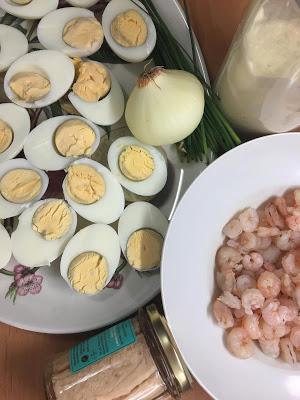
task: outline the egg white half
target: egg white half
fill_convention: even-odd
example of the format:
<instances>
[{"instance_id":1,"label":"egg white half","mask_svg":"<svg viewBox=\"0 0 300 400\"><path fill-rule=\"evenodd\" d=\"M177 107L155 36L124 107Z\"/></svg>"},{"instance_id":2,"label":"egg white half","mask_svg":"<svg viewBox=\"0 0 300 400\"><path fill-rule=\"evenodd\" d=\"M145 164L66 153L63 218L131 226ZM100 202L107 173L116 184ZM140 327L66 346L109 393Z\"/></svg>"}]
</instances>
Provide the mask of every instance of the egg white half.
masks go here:
<instances>
[{"instance_id":1,"label":"egg white half","mask_svg":"<svg viewBox=\"0 0 300 400\"><path fill-rule=\"evenodd\" d=\"M113 142L109 149L107 158L109 167L111 171L117 178L121 185L131 192L144 196L151 196L156 194L162 190L166 183L167 179L167 167L166 160L162 152L157 148L142 143L133 137L129 136L125 137L121 137ZM150 177L142 181L133 181L127 178L121 171L119 165L119 157L123 149L128 146L138 146L143 148L149 152L154 161L155 169Z\"/></svg>"},{"instance_id":2,"label":"egg white half","mask_svg":"<svg viewBox=\"0 0 300 400\"><path fill-rule=\"evenodd\" d=\"M113 228L104 224L93 224L77 232L67 245L61 258L60 269L60 273L69 286L73 289L68 278L68 270L73 259L82 253L87 252L96 252L105 257L108 265L108 276L106 284L111 280L118 266L121 252L118 236Z\"/></svg>"},{"instance_id":3,"label":"egg white half","mask_svg":"<svg viewBox=\"0 0 300 400\"><path fill-rule=\"evenodd\" d=\"M96 223L102 223L109 224L115 222L121 215L125 205L124 193L120 184L110 171L105 167L96 161L86 158L78 159L70 165L85 164L97 170L103 177L105 184L105 194L101 199L92 204L85 205L75 202L69 195L66 185L67 177L64 179L63 186L64 197L74 210L81 216L89 221Z\"/></svg>"},{"instance_id":4,"label":"egg white half","mask_svg":"<svg viewBox=\"0 0 300 400\"><path fill-rule=\"evenodd\" d=\"M75 7L87 8L91 7L99 2L101 0L67 0L68 3Z\"/></svg>"},{"instance_id":5,"label":"egg white half","mask_svg":"<svg viewBox=\"0 0 300 400\"><path fill-rule=\"evenodd\" d=\"M111 0L106 7L103 13L102 20L103 31L106 40L110 47L117 56L128 62L139 62L145 60L150 55L154 48L156 43L156 30L153 22L150 16L148 15L144 6L139 0L135 0L136 5L130 0ZM115 41L111 34L111 24L116 16L129 10L134 10L141 14L147 26L148 34L146 41L143 45L131 48L127 48L120 45Z\"/></svg>"},{"instance_id":6,"label":"egg white half","mask_svg":"<svg viewBox=\"0 0 300 400\"><path fill-rule=\"evenodd\" d=\"M29 3L25 5L19 5L15 3L10 0L0 0L0 7L6 12L17 17L24 19L39 19L48 13L54 10L58 7L59 0L33 0Z\"/></svg>"},{"instance_id":7,"label":"egg white half","mask_svg":"<svg viewBox=\"0 0 300 400\"><path fill-rule=\"evenodd\" d=\"M29 135L28 135L24 144L24 150L25 156L30 163L43 170L52 171L64 169L76 159L81 157L65 157L59 154L56 149L54 143L54 135L56 130L60 125L69 120L81 120L91 127L94 132L95 132L96 138L91 150L91 155L95 152L99 145L101 137L105 135L105 131L86 119L85 118L73 115L66 116L60 116L48 119L49 120L44 121L31 131Z\"/></svg>"},{"instance_id":8,"label":"egg white half","mask_svg":"<svg viewBox=\"0 0 300 400\"><path fill-rule=\"evenodd\" d=\"M40 108L52 104L62 97L68 90L73 83L75 71L72 61L65 55L57 51L51 50L39 50L25 55L13 63L9 68L5 76L4 83L4 89L7 96L11 101L25 108ZM28 102L18 99L9 86L9 82L14 75L21 72L32 72L41 74L49 80L51 84L50 92L44 97L34 102Z\"/></svg>"},{"instance_id":9,"label":"egg white half","mask_svg":"<svg viewBox=\"0 0 300 400\"><path fill-rule=\"evenodd\" d=\"M117 122L122 116L124 112L125 105L124 96L122 89L118 81L113 74L109 71L111 79L111 88L108 94L102 99L97 102L88 102L83 100L72 91L69 93L68 97L70 101L77 111L86 118L97 124L104 126L108 126L113 124Z\"/></svg>"},{"instance_id":10,"label":"egg white half","mask_svg":"<svg viewBox=\"0 0 300 400\"><path fill-rule=\"evenodd\" d=\"M165 238L166 233L168 228L168 222L166 217L162 213L159 209L150 203L140 201L142 202L136 202L131 204L126 207L119 220L118 227L118 233L120 241L121 248L124 255L127 260L127 243L131 235L135 232L139 230L147 228L155 231Z\"/></svg>"},{"instance_id":11,"label":"egg white half","mask_svg":"<svg viewBox=\"0 0 300 400\"><path fill-rule=\"evenodd\" d=\"M12 253L11 239L7 231L4 226L0 223L0 268L1 268L5 267L8 263L11 257Z\"/></svg>"},{"instance_id":12,"label":"egg white half","mask_svg":"<svg viewBox=\"0 0 300 400\"><path fill-rule=\"evenodd\" d=\"M70 228L61 238L54 240L45 240L41 234L32 229L32 219L36 210L44 204L55 199L46 199L48 200L43 200L36 203L27 209L19 216L19 220L17 228L12 234L11 238L12 246L12 250L14 257L20 264L31 267L46 266L50 266L51 262L60 256L63 252L64 248L75 232L77 223L77 214L70 208L72 216L72 222Z\"/></svg>"},{"instance_id":13,"label":"egg white half","mask_svg":"<svg viewBox=\"0 0 300 400\"><path fill-rule=\"evenodd\" d=\"M0 162L2 162L13 158L20 153L23 147L24 141L30 130L30 118L27 110L17 105L10 103L2 103L0 106L0 119L7 123L11 128L13 132L13 140L11 144L4 152L0 153Z\"/></svg>"},{"instance_id":14,"label":"egg white half","mask_svg":"<svg viewBox=\"0 0 300 400\"><path fill-rule=\"evenodd\" d=\"M39 194L34 199L29 202L20 204L13 203L8 201L0 194L0 218L4 219L12 217L21 214L24 209L28 207L43 196L47 189L49 181L49 179L45 172L37 168L32 165L26 160L22 158L5 161L0 164L0 180L7 173L12 170L17 169L30 169L35 171L41 176L42 184L41 190Z\"/></svg>"},{"instance_id":15,"label":"egg white half","mask_svg":"<svg viewBox=\"0 0 300 400\"><path fill-rule=\"evenodd\" d=\"M63 33L65 25L72 19L84 17L94 18L95 16L93 12L84 8L68 7L56 10L46 15L40 22L37 28L37 35L40 43L46 48L52 50L57 50L71 57L85 57L95 53L99 50L103 42L94 43L91 48L81 48L83 49L74 48L65 43L63 39Z\"/></svg>"},{"instance_id":16,"label":"egg white half","mask_svg":"<svg viewBox=\"0 0 300 400\"><path fill-rule=\"evenodd\" d=\"M28 42L26 36L21 32L17 29L13 27L1 24L0 25L0 71L4 71L16 60L28 52Z\"/></svg>"}]
</instances>

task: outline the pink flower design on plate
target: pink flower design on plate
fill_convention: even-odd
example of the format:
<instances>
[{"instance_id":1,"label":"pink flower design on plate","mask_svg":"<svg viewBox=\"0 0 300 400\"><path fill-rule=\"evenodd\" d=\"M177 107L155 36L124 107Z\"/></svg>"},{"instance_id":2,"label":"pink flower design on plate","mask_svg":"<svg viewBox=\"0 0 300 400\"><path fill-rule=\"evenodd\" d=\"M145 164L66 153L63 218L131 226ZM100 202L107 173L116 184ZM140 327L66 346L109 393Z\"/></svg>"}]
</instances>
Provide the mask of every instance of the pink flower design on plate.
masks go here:
<instances>
[{"instance_id":1,"label":"pink flower design on plate","mask_svg":"<svg viewBox=\"0 0 300 400\"><path fill-rule=\"evenodd\" d=\"M26 296L28 293L33 294L37 294L41 292L42 286L43 277L34 273L36 272L31 272L30 268L26 267L22 265L16 265L14 268L14 282L16 286L17 291L17 295L22 296Z\"/></svg>"},{"instance_id":2,"label":"pink flower design on plate","mask_svg":"<svg viewBox=\"0 0 300 400\"><path fill-rule=\"evenodd\" d=\"M124 278L122 274L117 274L117 275L113 277L109 283L108 283L106 287L108 288L115 289L120 289L122 286Z\"/></svg>"}]
</instances>

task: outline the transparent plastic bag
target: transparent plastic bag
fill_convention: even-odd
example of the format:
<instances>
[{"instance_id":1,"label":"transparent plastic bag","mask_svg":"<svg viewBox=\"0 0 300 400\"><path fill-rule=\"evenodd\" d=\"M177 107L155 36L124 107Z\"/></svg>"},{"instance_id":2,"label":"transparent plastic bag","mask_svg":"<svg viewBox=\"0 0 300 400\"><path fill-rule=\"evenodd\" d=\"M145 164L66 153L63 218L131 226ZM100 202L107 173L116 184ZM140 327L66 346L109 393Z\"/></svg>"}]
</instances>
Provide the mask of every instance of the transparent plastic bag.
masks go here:
<instances>
[{"instance_id":1,"label":"transparent plastic bag","mask_svg":"<svg viewBox=\"0 0 300 400\"><path fill-rule=\"evenodd\" d=\"M277 132L285 132L295 130L300 126L300 0L253 0L251 6L234 38L216 84L216 89L220 97L223 110L238 131L247 133L251 136L259 136L266 133Z\"/></svg>"},{"instance_id":2,"label":"transparent plastic bag","mask_svg":"<svg viewBox=\"0 0 300 400\"><path fill-rule=\"evenodd\" d=\"M137 340L135 343L92 364L76 373L72 373L70 369L69 358L69 352L67 351L58 355L49 364L46 370L45 377L45 383L47 395L49 400L154 400L172 400L171 396L167 394L166 387L160 375L149 349L144 336L140 329L139 322L135 319L132 320Z\"/></svg>"}]
</instances>

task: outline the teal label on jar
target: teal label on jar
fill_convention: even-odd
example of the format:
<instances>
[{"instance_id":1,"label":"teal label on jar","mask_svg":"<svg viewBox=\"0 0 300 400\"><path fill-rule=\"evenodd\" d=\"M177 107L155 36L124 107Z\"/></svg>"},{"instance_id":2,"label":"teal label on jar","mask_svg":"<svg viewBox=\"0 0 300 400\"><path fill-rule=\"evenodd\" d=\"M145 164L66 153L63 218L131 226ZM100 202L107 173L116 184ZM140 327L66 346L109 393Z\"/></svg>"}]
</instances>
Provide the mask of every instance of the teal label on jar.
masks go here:
<instances>
[{"instance_id":1,"label":"teal label on jar","mask_svg":"<svg viewBox=\"0 0 300 400\"><path fill-rule=\"evenodd\" d=\"M70 370L74 373L122 349L136 342L136 337L131 320L126 320L80 343L72 348L69 353Z\"/></svg>"}]
</instances>

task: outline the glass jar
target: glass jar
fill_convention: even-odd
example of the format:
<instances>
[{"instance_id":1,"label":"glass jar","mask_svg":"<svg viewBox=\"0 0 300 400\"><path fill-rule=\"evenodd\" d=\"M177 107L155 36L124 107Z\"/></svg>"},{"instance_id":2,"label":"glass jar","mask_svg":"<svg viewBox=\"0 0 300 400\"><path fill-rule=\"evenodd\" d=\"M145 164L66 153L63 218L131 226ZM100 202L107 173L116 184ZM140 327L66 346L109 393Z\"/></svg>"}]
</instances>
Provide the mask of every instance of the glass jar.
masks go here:
<instances>
[{"instance_id":1,"label":"glass jar","mask_svg":"<svg viewBox=\"0 0 300 400\"><path fill-rule=\"evenodd\" d=\"M300 124L300 6L299 0L253 0L240 27L234 37L216 84L216 89L221 100L221 105L225 113L238 132L244 132L251 137L273 132L279 133L295 130Z\"/></svg>"},{"instance_id":2,"label":"glass jar","mask_svg":"<svg viewBox=\"0 0 300 400\"><path fill-rule=\"evenodd\" d=\"M118 400L165 400L180 399L182 393L190 388L191 382L191 377L181 357L164 318L159 313L155 305L151 305L140 310L137 317L120 323L83 342L66 352L57 355L51 363L46 367L45 378L46 392L49 400Z\"/></svg>"}]
</instances>

